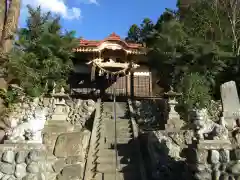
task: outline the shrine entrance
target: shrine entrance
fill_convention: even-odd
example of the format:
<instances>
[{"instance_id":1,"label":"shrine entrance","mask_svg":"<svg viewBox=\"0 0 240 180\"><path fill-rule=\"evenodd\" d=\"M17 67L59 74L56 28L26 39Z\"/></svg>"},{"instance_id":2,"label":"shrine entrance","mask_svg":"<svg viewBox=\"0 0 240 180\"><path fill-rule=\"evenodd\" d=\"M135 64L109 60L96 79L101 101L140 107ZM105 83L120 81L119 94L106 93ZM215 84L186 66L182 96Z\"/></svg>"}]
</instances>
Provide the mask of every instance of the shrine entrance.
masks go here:
<instances>
[{"instance_id":1,"label":"shrine entrance","mask_svg":"<svg viewBox=\"0 0 240 180\"><path fill-rule=\"evenodd\" d=\"M79 74L73 81L78 81L82 83L77 83L83 88L78 88L78 92L81 94L89 94L93 92L97 95L106 96L110 96L114 93L114 89L117 97L123 97L127 98L132 97L147 97L152 96L152 82L151 73L148 67L146 58L146 48L144 48L142 44L138 44L130 43L124 41L117 35L114 33L102 41L80 40L80 46L75 49L77 56L74 63L76 70ZM79 79L85 77L84 81ZM86 66L87 66L89 70L86 70Z\"/></svg>"},{"instance_id":2,"label":"shrine entrance","mask_svg":"<svg viewBox=\"0 0 240 180\"><path fill-rule=\"evenodd\" d=\"M108 94L112 94L115 88L116 97L117 96L137 97L148 97L152 96L152 88L151 73L149 72L137 72L130 74L130 73L124 76L118 77L114 81L110 80L109 79L110 83L108 84L112 84L111 86L107 88L105 92Z\"/></svg>"},{"instance_id":3,"label":"shrine entrance","mask_svg":"<svg viewBox=\"0 0 240 180\"><path fill-rule=\"evenodd\" d=\"M128 96L129 93L128 92L129 87L128 86L128 76L123 76L121 77L115 77L114 80L110 79L108 80L110 85L105 91L105 93L110 95L113 94L115 88L115 92L116 96Z\"/></svg>"}]
</instances>

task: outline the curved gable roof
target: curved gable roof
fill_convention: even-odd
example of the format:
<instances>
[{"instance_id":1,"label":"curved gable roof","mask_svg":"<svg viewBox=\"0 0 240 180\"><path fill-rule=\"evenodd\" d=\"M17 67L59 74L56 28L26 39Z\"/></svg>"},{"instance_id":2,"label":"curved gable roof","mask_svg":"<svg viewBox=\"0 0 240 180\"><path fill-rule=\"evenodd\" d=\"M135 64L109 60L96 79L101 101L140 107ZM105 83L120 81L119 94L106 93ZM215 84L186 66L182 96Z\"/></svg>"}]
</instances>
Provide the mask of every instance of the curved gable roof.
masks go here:
<instances>
[{"instance_id":1,"label":"curved gable roof","mask_svg":"<svg viewBox=\"0 0 240 180\"><path fill-rule=\"evenodd\" d=\"M120 36L114 33L113 33L111 34L106 38L100 41L92 40L88 40L80 39L80 47L101 47L101 45L105 44L103 43L109 42L109 45L111 42L115 42L113 43L116 44L120 45L125 49L139 49L144 48L142 44L133 43L129 43L121 39Z\"/></svg>"}]
</instances>

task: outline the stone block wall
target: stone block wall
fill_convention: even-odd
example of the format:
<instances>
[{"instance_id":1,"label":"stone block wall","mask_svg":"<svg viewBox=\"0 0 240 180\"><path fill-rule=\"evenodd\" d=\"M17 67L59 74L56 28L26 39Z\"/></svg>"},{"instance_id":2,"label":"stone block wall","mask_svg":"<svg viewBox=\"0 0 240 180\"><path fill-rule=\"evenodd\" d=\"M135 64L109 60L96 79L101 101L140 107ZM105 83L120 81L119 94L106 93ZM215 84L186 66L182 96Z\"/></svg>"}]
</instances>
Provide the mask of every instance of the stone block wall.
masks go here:
<instances>
[{"instance_id":1,"label":"stone block wall","mask_svg":"<svg viewBox=\"0 0 240 180\"><path fill-rule=\"evenodd\" d=\"M240 149L233 149L230 144L225 143L225 146L223 141L213 142L217 140L212 140L212 143L211 142L207 142L208 144L213 144L209 146L203 145L199 142L198 148L194 150L195 155L193 156L189 155L188 161L193 173L195 174L195 178L200 180L204 179L215 180L239 180L240 178ZM219 146L216 145L218 144Z\"/></svg>"},{"instance_id":2,"label":"stone block wall","mask_svg":"<svg viewBox=\"0 0 240 180\"><path fill-rule=\"evenodd\" d=\"M43 135L43 143L46 147L47 152L48 156L53 156L51 157L57 158L53 162L53 172L55 173L55 177L48 180L56 180L53 178L57 178L61 180L69 180L72 178L82 179L84 168L86 160L86 156L90 137L91 133L89 130L79 129L67 122L60 122L54 121L54 122L47 124L44 130Z\"/></svg>"},{"instance_id":3,"label":"stone block wall","mask_svg":"<svg viewBox=\"0 0 240 180\"><path fill-rule=\"evenodd\" d=\"M84 141L89 139L83 139L86 132L77 132L71 133L61 134L56 142L56 147L54 151L53 155L50 155L45 145L39 144L24 144L20 143L16 144L0 144L0 179L3 180L61 180L69 180L72 178L81 179L83 175L85 160L82 143L76 141Z\"/></svg>"},{"instance_id":4,"label":"stone block wall","mask_svg":"<svg viewBox=\"0 0 240 180\"><path fill-rule=\"evenodd\" d=\"M54 178L52 178L55 174L52 167L52 160L48 159L51 157L47 157L46 149L43 145L25 144L1 144L0 147L0 179L3 180L24 180L43 179L50 180Z\"/></svg>"},{"instance_id":5,"label":"stone block wall","mask_svg":"<svg viewBox=\"0 0 240 180\"><path fill-rule=\"evenodd\" d=\"M52 168L55 175L51 180L55 180L54 178L61 180L71 180L72 178L81 179L83 176L86 160L87 151L91 135L91 131L86 129L85 125L86 121L91 121L94 116L95 112L93 107L88 108L91 104L91 102L82 101L84 104L79 103L79 105L75 102L69 102L71 104L69 119L68 121L56 120L49 120L45 125L43 133L43 143L46 147L47 152L48 156L51 156L55 158Z\"/></svg>"},{"instance_id":6,"label":"stone block wall","mask_svg":"<svg viewBox=\"0 0 240 180\"><path fill-rule=\"evenodd\" d=\"M42 143L34 141L31 139L26 139L18 138L17 133L21 133L26 129L19 129L22 131L15 130L16 139L9 139L3 142L5 143L0 145L0 179L7 180L17 179L20 180L62 180L81 179L83 175L89 141L91 133L91 126L89 122L94 115L95 107L95 102L91 100L69 99L66 103L64 111L60 112L55 111L57 108L52 105L50 98L43 98L40 103L37 99L34 106L39 107L45 107L49 109L44 127L41 131L42 135ZM34 111L29 108L33 102L31 102L26 108L27 110L23 112L22 105L18 109L19 113L14 113L15 116L11 116L7 119L13 120L16 120L16 122L20 122L25 118L17 114L26 114L26 112ZM67 117L66 120L59 118L59 119L52 116L58 113L64 117ZM39 126L35 123L32 123L34 127ZM16 128L20 127L21 123L19 124ZM22 133L21 137L25 137Z\"/></svg>"}]
</instances>

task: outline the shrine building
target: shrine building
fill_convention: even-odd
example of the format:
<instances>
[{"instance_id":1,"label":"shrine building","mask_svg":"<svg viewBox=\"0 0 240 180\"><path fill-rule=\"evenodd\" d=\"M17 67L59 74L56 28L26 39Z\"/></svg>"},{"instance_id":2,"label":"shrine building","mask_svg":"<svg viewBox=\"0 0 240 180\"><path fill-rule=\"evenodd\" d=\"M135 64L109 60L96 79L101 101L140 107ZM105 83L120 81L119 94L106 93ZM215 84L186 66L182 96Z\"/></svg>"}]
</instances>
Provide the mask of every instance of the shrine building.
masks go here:
<instances>
[{"instance_id":1,"label":"shrine building","mask_svg":"<svg viewBox=\"0 0 240 180\"><path fill-rule=\"evenodd\" d=\"M131 97L148 97L152 96L152 76L147 62L146 53L146 48L142 44L130 43L123 40L119 36L113 33L101 41L80 39L78 47L74 49L75 57L73 60L74 66L74 71L70 78L70 82L71 94L76 95L112 95L115 87L116 96Z\"/></svg>"}]
</instances>

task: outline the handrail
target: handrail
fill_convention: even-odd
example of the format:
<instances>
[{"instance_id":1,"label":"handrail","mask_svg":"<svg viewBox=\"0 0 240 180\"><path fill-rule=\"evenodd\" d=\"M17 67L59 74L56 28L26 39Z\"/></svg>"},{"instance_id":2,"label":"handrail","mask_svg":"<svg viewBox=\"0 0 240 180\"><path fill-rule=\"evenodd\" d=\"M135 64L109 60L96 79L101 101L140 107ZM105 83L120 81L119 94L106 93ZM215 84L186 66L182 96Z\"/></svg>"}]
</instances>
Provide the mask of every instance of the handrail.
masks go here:
<instances>
[{"instance_id":1,"label":"handrail","mask_svg":"<svg viewBox=\"0 0 240 180\"><path fill-rule=\"evenodd\" d=\"M114 87L113 97L114 95L113 100L113 111L114 117L113 115L114 119L114 123L115 139L114 145L115 153L115 180L117 180L118 163L118 159L117 144L117 126L116 111L116 90Z\"/></svg>"}]
</instances>

